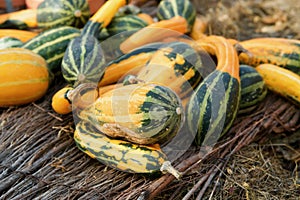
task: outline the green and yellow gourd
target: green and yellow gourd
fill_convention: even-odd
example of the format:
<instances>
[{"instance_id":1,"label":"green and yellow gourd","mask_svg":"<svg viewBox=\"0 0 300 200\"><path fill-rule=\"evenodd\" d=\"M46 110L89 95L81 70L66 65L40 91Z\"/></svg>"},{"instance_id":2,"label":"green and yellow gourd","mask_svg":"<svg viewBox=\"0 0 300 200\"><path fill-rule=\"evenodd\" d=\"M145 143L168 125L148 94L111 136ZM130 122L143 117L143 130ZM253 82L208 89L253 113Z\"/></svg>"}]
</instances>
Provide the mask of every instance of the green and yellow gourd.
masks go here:
<instances>
[{"instance_id":1,"label":"green and yellow gourd","mask_svg":"<svg viewBox=\"0 0 300 200\"><path fill-rule=\"evenodd\" d=\"M96 83L100 81L104 72L105 60L103 55L103 51L98 40L94 37L85 36L81 36L75 38L69 43L63 58L62 65L62 73L64 78L67 82L75 87L80 84L84 82L92 82Z\"/></svg>"},{"instance_id":2,"label":"green and yellow gourd","mask_svg":"<svg viewBox=\"0 0 300 200\"><path fill-rule=\"evenodd\" d=\"M45 94L49 86L49 72L47 68L47 64L43 58L29 50L21 48L8 48L0 50L0 107L20 105L30 103L39 99Z\"/></svg>"},{"instance_id":3,"label":"green and yellow gourd","mask_svg":"<svg viewBox=\"0 0 300 200\"><path fill-rule=\"evenodd\" d=\"M36 32L23 30L11 29L0 29L0 38L7 37L13 37L18 39L22 42L26 42L34 37L38 35L38 33Z\"/></svg>"},{"instance_id":4,"label":"green and yellow gourd","mask_svg":"<svg viewBox=\"0 0 300 200\"><path fill-rule=\"evenodd\" d=\"M115 139L108 137L102 133L97 129L87 122L81 121L76 126L74 134L74 139L79 149L84 152L91 157L98 160L107 166L112 167L119 170L131 173L145 173L166 172L170 173L179 179L181 175L177 170L173 168L168 160L166 155L162 152L158 144L152 145L140 145L129 142L123 140Z\"/></svg>"},{"instance_id":5,"label":"green and yellow gourd","mask_svg":"<svg viewBox=\"0 0 300 200\"><path fill-rule=\"evenodd\" d=\"M300 75L300 40L281 38L253 38L253 39L237 42L247 51L239 55L240 62L247 65L256 66L260 64L271 64L279 66L287 69L299 75Z\"/></svg>"},{"instance_id":6,"label":"green and yellow gourd","mask_svg":"<svg viewBox=\"0 0 300 200\"><path fill-rule=\"evenodd\" d=\"M256 108L259 103L260 102L264 99L267 93L267 88L265 84L265 82L263 78L258 72L255 68L248 65L240 65L239 73L240 77L241 89L241 96L238 113L240 114L249 112Z\"/></svg>"},{"instance_id":7,"label":"green and yellow gourd","mask_svg":"<svg viewBox=\"0 0 300 200\"><path fill-rule=\"evenodd\" d=\"M18 39L13 37L7 36L8 37L4 37L0 38L0 49L4 49L14 47L21 47L23 44L23 42Z\"/></svg>"},{"instance_id":8,"label":"green and yellow gourd","mask_svg":"<svg viewBox=\"0 0 300 200\"><path fill-rule=\"evenodd\" d=\"M184 18L185 18L188 23L188 32L190 32L194 23L196 16L196 10L193 4L188 0L161 0L159 4L157 10L157 16L159 20L163 20L170 19L176 16L180 16Z\"/></svg>"},{"instance_id":9,"label":"green and yellow gourd","mask_svg":"<svg viewBox=\"0 0 300 200\"><path fill-rule=\"evenodd\" d=\"M35 9L24 9L4 14L0 14L0 29L4 29L2 28L9 29L14 29L19 30L31 28L37 28L37 10Z\"/></svg>"},{"instance_id":10,"label":"green and yellow gourd","mask_svg":"<svg viewBox=\"0 0 300 200\"><path fill-rule=\"evenodd\" d=\"M100 8L88 21L84 26L81 32L81 35L69 43L68 48L64 55L61 67L62 67L62 73L66 81L71 84L75 86L87 82L99 82L104 73L105 64L103 53L97 39L102 29L108 25L118 9L126 4L126 0L110 0L105 2Z\"/></svg>"},{"instance_id":11,"label":"green and yellow gourd","mask_svg":"<svg viewBox=\"0 0 300 200\"><path fill-rule=\"evenodd\" d=\"M70 41L74 38L79 36L80 34L80 30L76 28L69 26L62 26L62 27L50 29L43 32L29 40L30 41L25 42L22 48L28 49L40 55L46 60L48 67L51 71L56 71L60 68L63 57L67 47Z\"/></svg>"},{"instance_id":12,"label":"green and yellow gourd","mask_svg":"<svg viewBox=\"0 0 300 200\"><path fill-rule=\"evenodd\" d=\"M150 82L168 87L171 89L181 98L185 96L193 90L199 84L202 79L200 72L202 67L202 63L201 58L199 55L190 45L183 42L169 42L161 46L152 56L145 66L141 68L141 69L136 76L137 80L145 82Z\"/></svg>"},{"instance_id":13,"label":"green and yellow gourd","mask_svg":"<svg viewBox=\"0 0 300 200\"><path fill-rule=\"evenodd\" d=\"M87 22L90 16L90 12L88 2L85 0L67 0L63 1L51 0L43 0L37 9L37 23L39 28L46 29L53 28L63 26L71 26L75 27L80 28Z\"/></svg>"},{"instance_id":14,"label":"green and yellow gourd","mask_svg":"<svg viewBox=\"0 0 300 200\"><path fill-rule=\"evenodd\" d=\"M288 100L293 103L300 108L300 76L297 74L289 70L276 65L270 64L261 64L255 67L258 72L263 78L268 89L284 97Z\"/></svg>"},{"instance_id":15,"label":"green and yellow gourd","mask_svg":"<svg viewBox=\"0 0 300 200\"><path fill-rule=\"evenodd\" d=\"M195 134L195 141L196 145L200 145L204 144L206 145L215 143L219 137L223 136L230 128L236 116L239 107L240 95L239 61L236 49L224 38L220 36L216 36L212 35L204 38L198 41L198 44L209 53L216 56L218 61L216 69L206 77L204 79L196 89L187 105L187 116L188 126L191 133Z\"/></svg>"},{"instance_id":16,"label":"green and yellow gourd","mask_svg":"<svg viewBox=\"0 0 300 200\"><path fill-rule=\"evenodd\" d=\"M78 113L78 117L83 121L87 121L94 126L101 132L111 137L118 138L123 138L131 142L141 144L146 144L163 143L174 137L182 125L183 115L180 99L178 97L173 91L166 87L148 83L142 83L138 84L134 84L118 87L103 94L95 102Z\"/></svg>"}]
</instances>

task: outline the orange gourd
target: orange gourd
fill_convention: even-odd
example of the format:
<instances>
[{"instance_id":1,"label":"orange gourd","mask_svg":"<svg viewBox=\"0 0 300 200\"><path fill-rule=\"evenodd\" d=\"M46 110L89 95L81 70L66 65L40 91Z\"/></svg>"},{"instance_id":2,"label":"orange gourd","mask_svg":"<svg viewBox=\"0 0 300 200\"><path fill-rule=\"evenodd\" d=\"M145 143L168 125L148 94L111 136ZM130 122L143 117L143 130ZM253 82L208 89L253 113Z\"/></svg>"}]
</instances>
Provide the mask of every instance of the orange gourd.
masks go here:
<instances>
[{"instance_id":1,"label":"orange gourd","mask_svg":"<svg viewBox=\"0 0 300 200\"><path fill-rule=\"evenodd\" d=\"M0 50L0 107L3 107L17 105L21 105L33 102L39 99L44 96L49 86L49 78L50 78L46 62L42 57L29 50L21 48L10 48L6 49Z\"/></svg>"}]
</instances>

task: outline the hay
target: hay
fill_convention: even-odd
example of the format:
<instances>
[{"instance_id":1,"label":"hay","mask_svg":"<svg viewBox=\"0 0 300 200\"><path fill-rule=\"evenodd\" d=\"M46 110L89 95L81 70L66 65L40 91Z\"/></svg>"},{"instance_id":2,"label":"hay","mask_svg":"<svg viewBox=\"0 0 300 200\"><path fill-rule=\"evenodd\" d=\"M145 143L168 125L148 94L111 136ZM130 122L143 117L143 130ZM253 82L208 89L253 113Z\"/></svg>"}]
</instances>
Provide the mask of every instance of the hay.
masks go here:
<instances>
[{"instance_id":1,"label":"hay","mask_svg":"<svg viewBox=\"0 0 300 200\"><path fill-rule=\"evenodd\" d=\"M227 136L211 152L209 148L201 148L191 147L175 164L177 168L184 172L182 180L174 180L174 177L167 175L162 176L130 174L111 169L82 153L76 146L72 137L74 126L72 115L61 116L54 113L51 108L51 96L65 84L61 77L54 82L46 96L42 99L30 105L0 109L0 199L123 199L151 198L158 199L278 199L299 199L299 138L300 110L284 99L270 92L267 97L251 115L239 116ZM267 34L254 30L253 21L253 14L249 14L250 10L261 9L257 4L251 4L247 1L240 1L240 4L229 9L227 3L231 1L216 4L216 11L214 21L210 21L210 33L232 36L241 39L251 36L251 32L256 32L255 36ZM280 34L295 35L294 29L284 29ZM251 28L241 30L242 16ZM215 2L210 3L198 1L202 4L212 8ZM213 11L209 10L207 16L211 15ZM224 13L230 16L224 17ZM286 163L285 167L282 163Z\"/></svg>"}]
</instances>

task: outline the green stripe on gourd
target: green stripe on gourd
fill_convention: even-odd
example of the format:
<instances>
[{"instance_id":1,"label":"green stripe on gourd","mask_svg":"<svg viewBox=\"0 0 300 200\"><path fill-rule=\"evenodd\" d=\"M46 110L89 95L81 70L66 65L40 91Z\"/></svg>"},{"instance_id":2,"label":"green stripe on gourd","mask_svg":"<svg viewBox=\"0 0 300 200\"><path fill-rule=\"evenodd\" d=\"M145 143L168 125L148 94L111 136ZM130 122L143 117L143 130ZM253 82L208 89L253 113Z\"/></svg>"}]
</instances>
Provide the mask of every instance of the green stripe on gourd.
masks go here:
<instances>
[{"instance_id":1,"label":"green stripe on gourd","mask_svg":"<svg viewBox=\"0 0 300 200\"><path fill-rule=\"evenodd\" d=\"M96 83L100 81L104 73L105 64L105 60L103 56L103 52L99 42L96 38L87 36L79 36L71 41L68 46L64 55L62 63L62 73L65 80L70 84L76 87L78 85L82 83L88 82L92 82Z\"/></svg>"},{"instance_id":2,"label":"green stripe on gourd","mask_svg":"<svg viewBox=\"0 0 300 200\"><path fill-rule=\"evenodd\" d=\"M163 165L168 163L166 155L161 151L159 147L153 146L139 145L128 142L121 140L116 139L112 139L106 136L100 132L94 127L88 123L84 122L81 122L77 124L74 134L74 139L79 149L91 157L99 161L107 166L114 168L121 171L132 173L152 173L161 171ZM180 175L176 170L174 175Z\"/></svg>"},{"instance_id":3,"label":"green stripe on gourd","mask_svg":"<svg viewBox=\"0 0 300 200\"><path fill-rule=\"evenodd\" d=\"M21 47L23 44L23 42L16 38L8 36L0 38L0 49L4 49L14 47Z\"/></svg>"},{"instance_id":4,"label":"green stripe on gourd","mask_svg":"<svg viewBox=\"0 0 300 200\"><path fill-rule=\"evenodd\" d=\"M188 104L187 114L188 124L189 128L192 133L196 133L195 138L195 142L197 145L206 144L214 144L223 134L227 132L235 118L237 111L240 95L239 97L240 88L239 81L226 72L223 72L219 70L215 70L204 79L197 88L193 94Z\"/></svg>"},{"instance_id":5,"label":"green stripe on gourd","mask_svg":"<svg viewBox=\"0 0 300 200\"><path fill-rule=\"evenodd\" d=\"M80 30L76 28L68 26L64 26L62 27L50 29L41 33L35 37L25 43L22 47L23 48L28 49L42 56L46 61L50 70L53 71L60 69L61 63L62 60L66 49L70 41L80 35Z\"/></svg>"},{"instance_id":6,"label":"green stripe on gourd","mask_svg":"<svg viewBox=\"0 0 300 200\"><path fill-rule=\"evenodd\" d=\"M141 144L146 144L163 143L174 137L181 126L182 117L182 109L180 101L176 94L171 90L166 87L150 84L134 84L120 87L105 93L91 105L85 109L78 115L81 120L87 121L95 126L102 132L112 137L124 138L129 141Z\"/></svg>"},{"instance_id":7,"label":"green stripe on gourd","mask_svg":"<svg viewBox=\"0 0 300 200\"><path fill-rule=\"evenodd\" d=\"M267 93L267 88L264 81L262 77L257 71L256 69L248 65L240 65L240 71L239 71L241 82L241 96L239 108L239 113L244 113L252 111L258 104L260 102L264 99Z\"/></svg>"},{"instance_id":8,"label":"green stripe on gourd","mask_svg":"<svg viewBox=\"0 0 300 200\"><path fill-rule=\"evenodd\" d=\"M148 24L143 20L137 16L135 15L126 15L124 16L114 17L110 23L107 27L107 30L108 32L111 36L125 31L135 31L142 28L147 26Z\"/></svg>"},{"instance_id":9,"label":"green stripe on gourd","mask_svg":"<svg viewBox=\"0 0 300 200\"><path fill-rule=\"evenodd\" d=\"M187 21L189 25L189 31L190 31L194 23L196 16L196 10L193 4L188 0L163 0L159 3L158 7L157 14L158 19L161 20L169 19L175 16L180 16L184 17Z\"/></svg>"},{"instance_id":10,"label":"green stripe on gourd","mask_svg":"<svg viewBox=\"0 0 300 200\"><path fill-rule=\"evenodd\" d=\"M140 70L136 76L136 80L142 80L146 82L151 82L169 87L178 95L181 97L183 97L199 84L202 78L200 72L202 67L202 63L201 59L199 55L189 44L181 42L169 42L171 43L166 43L160 46L158 50L153 55L147 64Z\"/></svg>"},{"instance_id":11,"label":"green stripe on gourd","mask_svg":"<svg viewBox=\"0 0 300 200\"><path fill-rule=\"evenodd\" d=\"M45 0L38 6L37 11L37 22L39 27L46 29L63 26L67 25L72 26L79 28L83 27L83 26L88 20L90 16L90 12L88 2L85 0L67 0L63 1L51 0Z\"/></svg>"}]
</instances>

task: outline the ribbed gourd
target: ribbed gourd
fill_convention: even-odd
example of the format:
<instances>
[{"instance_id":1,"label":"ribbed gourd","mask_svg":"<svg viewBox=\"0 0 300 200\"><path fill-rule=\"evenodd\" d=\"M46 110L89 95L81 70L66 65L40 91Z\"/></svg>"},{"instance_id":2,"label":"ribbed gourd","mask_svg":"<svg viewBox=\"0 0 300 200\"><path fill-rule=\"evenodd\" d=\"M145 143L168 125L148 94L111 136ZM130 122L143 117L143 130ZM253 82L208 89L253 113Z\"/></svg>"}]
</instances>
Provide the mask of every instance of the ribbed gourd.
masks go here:
<instances>
[{"instance_id":1,"label":"ribbed gourd","mask_svg":"<svg viewBox=\"0 0 300 200\"><path fill-rule=\"evenodd\" d=\"M241 89L241 96L238 113L240 114L244 113L248 113L250 112L258 106L259 102L261 102L265 97L267 93L267 88L265 84L265 82L263 78L254 67L247 65L240 65L239 73L240 77Z\"/></svg>"},{"instance_id":2,"label":"ribbed gourd","mask_svg":"<svg viewBox=\"0 0 300 200\"><path fill-rule=\"evenodd\" d=\"M105 62L103 51L98 40L94 37L85 36L81 36L74 39L70 42L66 50L66 52L63 58L62 65L62 73L65 80L71 85L75 87L81 83L92 82L96 83L100 81L104 72Z\"/></svg>"},{"instance_id":3,"label":"ribbed gourd","mask_svg":"<svg viewBox=\"0 0 300 200\"><path fill-rule=\"evenodd\" d=\"M84 0L67 0L63 1L51 0L43 0L39 5L37 9L37 23L40 28L45 29L53 28L63 26L71 26L79 28L83 27L88 20L90 16L90 12L89 8L88 1Z\"/></svg>"},{"instance_id":4,"label":"ribbed gourd","mask_svg":"<svg viewBox=\"0 0 300 200\"><path fill-rule=\"evenodd\" d=\"M159 4L157 10L157 16L159 20L163 20L170 19L173 17L177 16L181 16L184 18L185 18L188 23L188 31L191 31L193 25L196 17L196 10L193 4L188 0L161 0Z\"/></svg>"},{"instance_id":5,"label":"ribbed gourd","mask_svg":"<svg viewBox=\"0 0 300 200\"><path fill-rule=\"evenodd\" d=\"M210 35L196 42L209 53L217 57L217 66L215 70L207 76L204 79L195 90L190 99L187 106L187 119L189 130L195 137L195 144L199 146L204 144L207 145L212 145L229 130L236 116L239 107L240 95L239 61L236 49L226 39L221 36Z\"/></svg>"},{"instance_id":6,"label":"ribbed gourd","mask_svg":"<svg viewBox=\"0 0 300 200\"><path fill-rule=\"evenodd\" d=\"M21 105L33 102L41 98L46 92L49 86L49 72L47 68L47 64L43 58L37 54L29 50L21 48L9 48L0 50L0 107L13 106L17 105Z\"/></svg>"},{"instance_id":7,"label":"ribbed gourd","mask_svg":"<svg viewBox=\"0 0 300 200\"><path fill-rule=\"evenodd\" d=\"M104 62L104 58L101 54L101 47L98 42L97 39L102 29L106 27L110 22L118 9L126 4L126 0L109 0L104 3L100 8L88 21L81 30L81 34L75 39L68 44L68 49L65 53L61 67L63 76L66 77L66 81L72 84L78 85L81 83L95 81L95 76L98 82L103 75L105 67ZM94 53L93 51L94 47L96 49Z\"/></svg>"},{"instance_id":8,"label":"ribbed gourd","mask_svg":"<svg viewBox=\"0 0 300 200\"><path fill-rule=\"evenodd\" d=\"M61 26L63 27L49 29L40 33L40 34L34 37L25 43L22 47L23 48L28 49L42 56L46 61L49 69L54 72L60 69L62 60L69 42L80 35L80 30L76 28L69 26Z\"/></svg>"},{"instance_id":9,"label":"ribbed gourd","mask_svg":"<svg viewBox=\"0 0 300 200\"><path fill-rule=\"evenodd\" d=\"M80 120L86 121L93 125L101 132L111 137L118 138L122 138L133 143L144 144L164 143L174 137L182 124L183 118L183 113L181 103L179 98L173 91L166 87L154 84L146 83L142 83L138 84L134 84L118 87L103 94L95 102L78 113Z\"/></svg>"}]
</instances>

